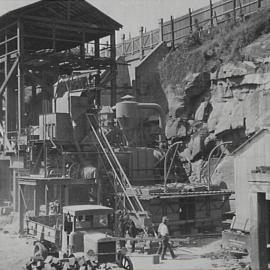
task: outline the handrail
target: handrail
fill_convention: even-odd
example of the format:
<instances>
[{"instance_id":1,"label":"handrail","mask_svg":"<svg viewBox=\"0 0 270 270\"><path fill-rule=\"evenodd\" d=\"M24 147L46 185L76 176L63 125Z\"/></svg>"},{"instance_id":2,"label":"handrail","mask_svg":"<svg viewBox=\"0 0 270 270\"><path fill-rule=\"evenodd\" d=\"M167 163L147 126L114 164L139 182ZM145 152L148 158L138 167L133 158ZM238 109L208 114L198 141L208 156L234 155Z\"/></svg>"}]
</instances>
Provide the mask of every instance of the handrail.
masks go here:
<instances>
[{"instance_id":1,"label":"handrail","mask_svg":"<svg viewBox=\"0 0 270 270\"><path fill-rule=\"evenodd\" d=\"M171 21L162 22L159 26L160 27L142 34L131 38L127 40L123 39L122 43L117 44L116 46L120 53L120 54L124 53L124 55L132 55L148 48L157 46L160 42L164 40L164 37L169 35L167 42L172 42L173 36L171 32L171 24L174 23L174 33L187 30L187 29L193 32L192 29L195 24L192 21L197 17L201 17L201 20L197 23L201 26L203 22L212 22L215 18L219 18L228 14L234 13L234 20L239 17L243 16L247 16L256 12L259 8L259 3L256 8L255 6L253 11L253 6L261 0L249 0L249 2L241 5L235 0L229 0L225 2L219 1L189 13L182 16L178 17ZM150 41L150 44L145 44L142 41L142 48L133 47L132 44L134 40L139 41L143 39L149 38L152 34L159 35L157 42ZM174 34L174 38L177 43L181 43L181 39L183 39L187 35L181 35L181 38L175 36ZM187 20L186 26L180 25L177 28L176 26L179 22L183 22ZM225 19L221 21L217 24L221 24L233 18ZM225 7L231 4L234 8L226 9ZM241 10L241 14L236 15L237 10ZM165 32L164 33L164 28L170 30ZM246 10L250 6L252 10ZM220 10L222 10L221 12L215 13ZM209 27L213 27L212 23ZM129 50L125 49L129 47Z\"/></svg>"}]
</instances>

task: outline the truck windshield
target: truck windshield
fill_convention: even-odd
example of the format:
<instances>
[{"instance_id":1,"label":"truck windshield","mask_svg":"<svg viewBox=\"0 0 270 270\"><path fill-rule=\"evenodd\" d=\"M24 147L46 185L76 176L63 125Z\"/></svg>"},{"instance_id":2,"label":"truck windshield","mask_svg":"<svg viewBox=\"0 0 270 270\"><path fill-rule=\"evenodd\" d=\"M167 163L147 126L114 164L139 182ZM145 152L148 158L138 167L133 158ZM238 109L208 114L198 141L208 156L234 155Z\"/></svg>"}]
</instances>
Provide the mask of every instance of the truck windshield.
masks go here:
<instances>
[{"instance_id":1,"label":"truck windshield","mask_svg":"<svg viewBox=\"0 0 270 270\"><path fill-rule=\"evenodd\" d=\"M77 216L76 219L76 229L88 229L103 228L107 228L108 226L108 215L100 215Z\"/></svg>"},{"instance_id":2,"label":"truck windshield","mask_svg":"<svg viewBox=\"0 0 270 270\"><path fill-rule=\"evenodd\" d=\"M108 215L95 215L94 218L94 227L97 228L104 228L108 227Z\"/></svg>"}]
</instances>

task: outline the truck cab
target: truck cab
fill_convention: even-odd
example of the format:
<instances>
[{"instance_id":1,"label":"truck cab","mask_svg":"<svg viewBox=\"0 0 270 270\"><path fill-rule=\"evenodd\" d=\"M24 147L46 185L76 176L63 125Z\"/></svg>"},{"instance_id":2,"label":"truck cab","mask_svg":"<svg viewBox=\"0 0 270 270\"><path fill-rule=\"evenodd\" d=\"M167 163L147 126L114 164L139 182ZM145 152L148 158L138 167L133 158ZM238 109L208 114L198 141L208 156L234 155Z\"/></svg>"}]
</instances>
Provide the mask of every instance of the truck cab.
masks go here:
<instances>
[{"instance_id":1,"label":"truck cab","mask_svg":"<svg viewBox=\"0 0 270 270\"><path fill-rule=\"evenodd\" d=\"M99 205L75 205L71 206L67 206L63 207L63 218L62 241L62 251L68 254L80 253L81 252L87 254L91 253L97 256L99 262L115 262L116 258L116 240L111 237L112 233L113 217L113 209L111 208Z\"/></svg>"}]
</instances>

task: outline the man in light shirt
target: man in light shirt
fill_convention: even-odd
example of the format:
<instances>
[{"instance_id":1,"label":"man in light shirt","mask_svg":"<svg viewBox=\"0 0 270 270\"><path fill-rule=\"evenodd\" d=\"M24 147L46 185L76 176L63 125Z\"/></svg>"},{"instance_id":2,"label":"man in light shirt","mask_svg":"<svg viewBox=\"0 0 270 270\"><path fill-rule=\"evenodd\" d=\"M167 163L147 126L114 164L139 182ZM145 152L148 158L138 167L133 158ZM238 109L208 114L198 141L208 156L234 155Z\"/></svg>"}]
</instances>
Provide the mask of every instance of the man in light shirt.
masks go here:
<instances>
[{"instance_id":1,"label":"man in light shirt","mask_svg":"<svg viewBox=\"0 0 270 270\"><path fill-rule=\"evenodd\" d=\"M176 257L169 242L169 230L167 225L168 221L168 219L167 217L163 217L162 219L162 223L159 224L158 231L158 235L161 239L162 237L162 243L159 247L158 252L158 254L161 254L161 260L164 260L166 253L168 247L172 258L174 259Z\"/></svg>"}]
</instances>

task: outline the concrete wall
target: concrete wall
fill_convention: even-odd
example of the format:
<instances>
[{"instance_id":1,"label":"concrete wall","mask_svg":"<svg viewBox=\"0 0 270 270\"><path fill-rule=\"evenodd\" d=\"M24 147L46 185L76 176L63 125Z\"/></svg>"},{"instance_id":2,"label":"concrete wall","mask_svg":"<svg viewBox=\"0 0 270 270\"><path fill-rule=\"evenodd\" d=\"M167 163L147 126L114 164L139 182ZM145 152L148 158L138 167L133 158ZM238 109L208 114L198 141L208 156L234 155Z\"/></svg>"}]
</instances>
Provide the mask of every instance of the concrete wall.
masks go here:
<instances>
[{"instance_id":1,"label":"concrete wall","mask_svg":"<svg viewBox=\"0 0 270 270\"><path fill-rule=\"evenodd\" d=\"M246 229L249 230L249 215L250 211L249 207L250 203L249 192L250 190L248 181L252 179L251 171L256 169L256 167L261 166L270 166L270 134L268 130L265 130L251 139L252 140L236 152L234 160L235 174L235 195L236 217L236 222L234 227L238 229L243 229L246 225Z\"/></svg>"}]
</instances>

